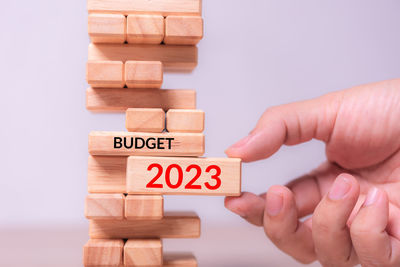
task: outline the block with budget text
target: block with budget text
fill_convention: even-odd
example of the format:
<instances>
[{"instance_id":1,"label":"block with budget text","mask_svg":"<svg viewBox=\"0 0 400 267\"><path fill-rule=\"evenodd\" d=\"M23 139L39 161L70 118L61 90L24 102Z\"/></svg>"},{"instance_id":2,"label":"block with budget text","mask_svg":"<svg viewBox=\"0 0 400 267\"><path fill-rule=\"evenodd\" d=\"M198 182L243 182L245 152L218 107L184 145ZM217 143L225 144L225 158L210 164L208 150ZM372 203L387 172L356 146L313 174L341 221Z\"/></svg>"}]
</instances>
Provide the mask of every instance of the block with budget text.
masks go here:
<instances>
[{"instance_id":1,"label":"block with budget text","mask_svg":"<svg viewBox=\"0 0 400 267\"><path fill-rule=\"evenodd\" d=\"M91 239L84 245L83 256L83 263L84 267L120 267L123 263L123 255L124 241L121 239Z\"/></svg>"},{"instance_id":2,"label":"block with budget text","mask_svg":"<svg viewBox=\"0 0 400 267\"><path fill-rule=\"evenodd\" d=\"M93 219L104 220L111 219L120 220L124 219L124 212L125 196L122 194L90 194L86 197L85 204L85 217L89 219Z\"/></svg>"},{"instance_id":3,"label":"block with budget text","mask_svg":"<svg viewBox=\"0 0 400 267\"><path fill-rule=\"evenodd\" d=\"M134 15L129 15L127 18L127 42L135 44L159 44L163 41L165 28L164 25L164 17L160 15L153 15L138 14Z\"/></svg>"},{"instance_id":4,"label":"block with budget text","mask_svg":"<svg viewBox=\"0 0 400 267\"><path fill-rule=\"evenodd\" d=\"M87 83L94 88L122 88L125 86L124 75L124 66L123 62L119 61L88 61L87 64L87 73L86 71Z\"/></svg>"},{"instance_id":5,"label":"block with budget text","mask_svg":"<svg viewBox=\"0 0 400 267\"><path fill-rule=\"evenodd\" d=\"M88 31L90 39L94 43L124 43L126 39L126 16L119 14L90 14L88 17Z\"/></svg>"},{"instance_id":6,"label":"block with budget text","mask_svg":"<svg viewBox=\"0 0 400 267\"><path fill-rule=\"evenodd\" d=\"M163 217L164 211L163 197L159 195L127 195L125 199L125 218L128 220L137 220L156 219L160 219Z\"/></svg>"},{"instance_id":7,"label":"block with budget text","mask_svg":"<svg viewBox=\"0 0 400 267\"><path fill-rule=\"evenodd\" d=\"M159 61L125 61L125 83L128 88L148 88L157 89L161 88L163 80L163 74L162 63Z\"/></svg>"},{"instance_id":8,"label":"block with budget text","mask_svg":"<svg viewBox=\"0 0 400 267\"><path fill-rule=\"evenodd\" d=\"M204 128L204 122L205 116L204 111L200 110L190 109L169 109L166 114L166 128L168 132L186 132L199 133L203 132Z\"/></svg>"},{"instance_id":9,"label":"block with budget text","mask_svg":"<svg viewBox=\"0 0 400 267\"><path fill-rule=\"evenodd\" d=\"M155 266L163 266L163 251L162 240L158 239L130 239L125 243L124 250L124 262L125 266L144 266L148 267Z\"/></svg>"},{"instance_id":10,"label":"block with budget text","mask_svg":"<svg viewBox=\"0 0 400 267\"><path fill-rule=\"evenodd\" d=\"M127 178L126 185L128 194L167 194L208 195L239 196L241 191L241 160L236 158L194 158L172 157L148 157L132 156L128 158L127 167Z\"/></svg>"}]
</instances>

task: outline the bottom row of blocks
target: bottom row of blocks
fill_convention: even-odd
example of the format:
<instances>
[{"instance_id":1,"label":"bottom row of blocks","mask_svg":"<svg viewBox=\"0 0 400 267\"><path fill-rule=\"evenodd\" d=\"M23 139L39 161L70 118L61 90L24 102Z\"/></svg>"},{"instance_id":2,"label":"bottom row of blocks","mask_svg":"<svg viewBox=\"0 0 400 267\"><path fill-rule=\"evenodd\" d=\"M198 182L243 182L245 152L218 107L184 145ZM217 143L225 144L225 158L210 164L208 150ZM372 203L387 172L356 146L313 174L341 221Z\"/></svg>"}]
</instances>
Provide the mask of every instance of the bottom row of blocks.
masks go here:
<instances>
[{"instance_id":1,"label":"bottom row of blocks","mask_svg":"<svg viewBox=\"0 0 400 267\"><path fill-rule=\"evenodd\" d=\"M105 266L109 267L132 266L157 266L180 267L197 267L197 262L194 256L188 253L172 254L167 254L163 256L162 239L130 239L125 242L121 239L90 239L84 247L83 261L85 267L98 267Z\"/></svg>"}]
</instances>

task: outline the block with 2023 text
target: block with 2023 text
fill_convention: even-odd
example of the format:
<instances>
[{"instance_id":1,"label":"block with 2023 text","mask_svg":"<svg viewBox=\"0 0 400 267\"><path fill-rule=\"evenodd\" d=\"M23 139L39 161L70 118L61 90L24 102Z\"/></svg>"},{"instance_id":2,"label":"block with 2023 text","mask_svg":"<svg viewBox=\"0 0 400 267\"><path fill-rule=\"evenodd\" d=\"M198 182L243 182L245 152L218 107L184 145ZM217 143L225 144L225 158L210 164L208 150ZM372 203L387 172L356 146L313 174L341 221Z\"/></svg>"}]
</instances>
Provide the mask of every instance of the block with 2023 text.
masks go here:
<instances>
[{"instance_id":1,"label":"block with 2023 text","mask_svg":"<svg viewBox=\"0 0 400 267\"><path fill-rule=\"evenodd\" d=\"M126 190L128 194L161 194L220 195L236 196L240 195L241 189L241 160L234 158L192 158L170 157L158 157L130 156L127 161L126 182Z\"/></svg>"}]
</instances>

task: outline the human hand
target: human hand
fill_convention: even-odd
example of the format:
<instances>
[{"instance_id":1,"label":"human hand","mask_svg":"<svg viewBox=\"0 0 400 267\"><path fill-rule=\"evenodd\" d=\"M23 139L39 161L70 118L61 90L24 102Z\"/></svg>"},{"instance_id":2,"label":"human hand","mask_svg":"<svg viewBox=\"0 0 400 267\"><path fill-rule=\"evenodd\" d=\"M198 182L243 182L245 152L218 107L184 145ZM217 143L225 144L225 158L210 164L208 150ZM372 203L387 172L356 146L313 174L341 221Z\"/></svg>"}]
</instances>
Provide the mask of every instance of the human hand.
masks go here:
<instances>
[{"instance_id":1,"label":"human hand","mask_svg":"<svg viewBox=\"0 0 400 267\"><path fill-rule=\"evenodd\" d=\"M226 197L225 202L226 207L257 226L264 226L266 234L278 248L304 264L319 260L323 266L353 266L359 263L363 266L400 266L400 80L391 80L356 87L346 90L335 92L316 99L269 108L262 116L254 130L246 137L228 149L225 153L230 157L238 157L247 162L268 158L283 145L294 145L308 141L314 138L325 142L327 161L315 170L291 182L286 186L272 186L267 193L259 196L252 193L244 193L239 197ZM311 214L313 215L304 221L299 219Z\"/></svg>"}]
</instances>

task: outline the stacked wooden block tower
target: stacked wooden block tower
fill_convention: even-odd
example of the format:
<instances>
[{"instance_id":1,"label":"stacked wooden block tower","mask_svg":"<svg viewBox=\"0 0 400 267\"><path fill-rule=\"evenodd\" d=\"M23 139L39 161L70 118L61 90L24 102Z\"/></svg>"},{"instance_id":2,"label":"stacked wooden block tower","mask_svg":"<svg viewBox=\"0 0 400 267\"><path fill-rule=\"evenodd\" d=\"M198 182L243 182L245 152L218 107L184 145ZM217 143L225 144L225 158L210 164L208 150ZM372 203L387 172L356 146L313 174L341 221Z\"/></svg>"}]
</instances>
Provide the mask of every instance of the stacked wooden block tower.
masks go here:
<instances>
[{"instance_id":1,"label":"stacked wooden block tower","mask_svg":"<svg viewBox=\"0 0 400 267\"><path fill-rule=\"evenodd\" d=\"M196 92L192 90L177 90L161 89L164 71L191 71L197 64L197 44L203 35L203 21L201 17L201 0L88 0L90 43L87 67L87 80L90 86L87 92L87 110L101 112L126 112L126 132L90 132L89 137L88 190L85 206L85 216L90 220L89 229L90 239L84 247L84 266L177 266L188 267L197 266L197 259L190 253L163 254L162 238L195 238L200 236L200 219L195 213L164 213L163 202L164 194L240 195L241 163L239 159L216 158L200 158L204 153L204 112L196 108Z\"/></svg>"}]
</instances>

